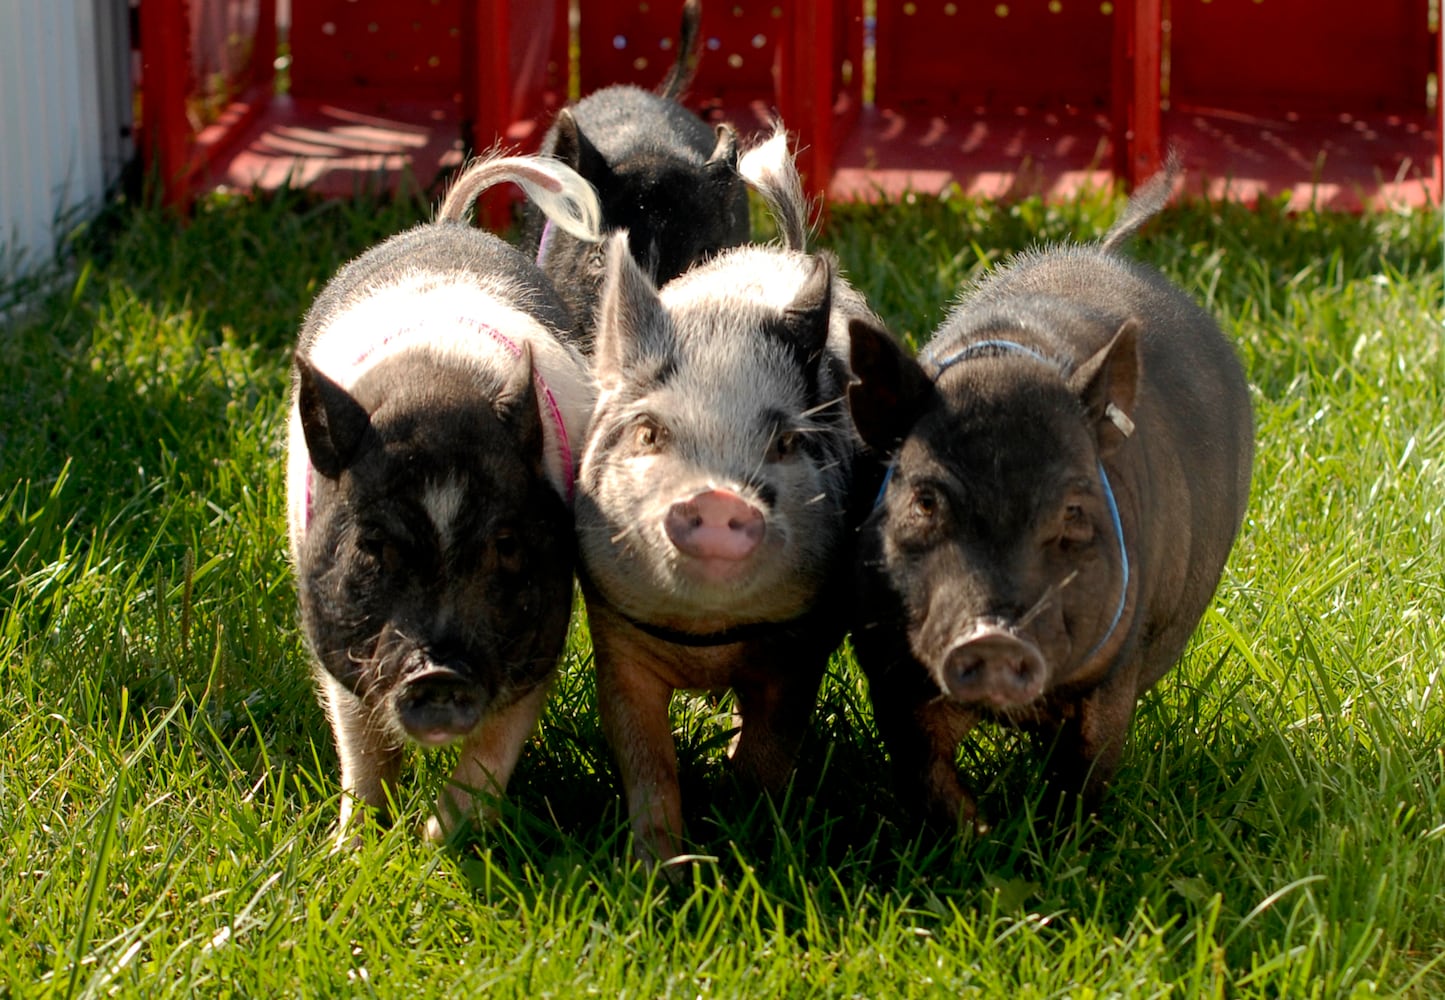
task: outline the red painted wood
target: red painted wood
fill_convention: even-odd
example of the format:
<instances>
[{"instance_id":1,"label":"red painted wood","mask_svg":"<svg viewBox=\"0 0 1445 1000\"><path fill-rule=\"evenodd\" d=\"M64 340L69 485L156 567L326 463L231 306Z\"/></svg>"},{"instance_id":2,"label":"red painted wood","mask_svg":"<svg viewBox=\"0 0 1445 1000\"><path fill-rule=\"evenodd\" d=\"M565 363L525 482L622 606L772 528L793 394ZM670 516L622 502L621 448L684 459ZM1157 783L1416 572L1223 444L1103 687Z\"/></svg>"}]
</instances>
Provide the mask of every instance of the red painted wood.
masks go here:
<instances>
[{"instance_id":1,"label":"red painted wood","mask_svg":"<svg viewBox=\"0 0 1445 1000\"><path fill-rule=\"evenodd\" d=\"M1316 0L1307 19L1284 0L876 0L877 107L861 108L862 1L705 0L702 62L688 101L707 116L732 120L745 134L761 127L776 109L799 139L799 162L811 188L839 198L935 190L952 183L987 196L1064 193L1116 177L1139 181L1153 172L1167 143L1180 145L1195 190L1246 199L1291 190L1296 203L1349 208L1374 201L1439 202L1442 172L1439 109L1428 104L1425 81L1440 67L1439 38L1428 29L1429 0L1377 0L1365 15L1352 0ZM467 128L467 148L531 148L567 91L566 0L293 0L293 103L266 100L274 18L264 14L254 45L253 86L197 138L186 117L198 87L189 68L187 0L144 0L140 5L142 80L141 147L164 179L169 202L183 205L200 165L213 159L208 177L277 176L284 161L320 183L403 162L424 182L460 154L452 129ZM655 88L674 59L681 0L584 0L581 6L579 70L582 93L617 81Z\"/></svg>"},{"instance_id":2,"label":"red painted wood","mask_svg":"<svg viewBox=\"0 0 1445 1000\"><path fill-rule=\"evenodd\" d=\"M1439 38L1429 30L1428 0L1376 0L1364 8L1344 0L1312 4L1309 17L1299 17L1296 6L1276 0L1171 0L1169 107L1163 118L1164 141L1182 149L1191 186L1207 196L1250 199L1288 194L1292 204L1354 210L1371 203L1438 204L1441 196L1440 119L1428 100L1428 76L1439 71Z\"/></svg>"},{"instance_id":3,"label":"red painted wood","mask_svg":"<svg viewBox=\"0 0 1445 1000\"><path fill-rule=\"evenodd\" d=\"M1162 62L1162 21L1161 0L1133 0L1130 16L1121 17L1119 27L1129 33L1129 65L1127 71L1128 114L1115 116L1116 133L1120 122L1127 131L1122 144L1128 157L1121 174L1128 185L1133 186L1143 182L1159 170L1162 163L1161 106Z\"/></svg>"},{"instance_id":4,"label":"red painted wood","mask_svg":"<svg viewBox=\"0 0 1445 1000\"><path fill-rule=\"evenodd\" d=\"M256 33L253 43L253 57L250 68L251 76L250 84L268 95L273 91L276 72L275 65L278 49L277 0L260 0Z\"/></svg>"},{"instance_id":5,"label":"red painted wood","mask_svg":"<svg viewBox=\"0 0 1445 1000\"><path fill-rule=\"evenodd\" d=\"M187 11L184 0L146 0L140 7L142 94L140 130L140 148L148 154L148 164L158 173L164 202L175 207L184 207L191 197L188 182L191 131L186 115L186 96L191 90Z\"/></svg>"},{"instance_id":6,"label":"red painted wood","mask_svg":"<svg viewBox=\"0 0 1445 1000\"><path fill-rule=\"evenodd\" d=\"M805 5L790 6L778 48L778 82L777 105L780 115L794 136L798 167L811 194L822 197L834 172L838 136L853 126L861 103L862 43L861 3Z\"/></svg>"},{"instance_id":7,"label":"red painted wood","mask_svg":"<svg viewBox=\"0 0 1445 1000\"><path fill-rule=\"evenodd\" d=\"M1116 26L1130 0L1007 0L993 3L933 0L877 0L876 107L864 110L856 130L841 140L830 195L840 198L901 196L911 190L930 192L957 182L965 191L992 197L1067 193L1082 186L1109 182L1116 144L1111 127L1116 91Z\"/></svg>"},{"instance_id":8,"label":"red painted wood","mask_svg":"<svg viewBox=\"0 0 1445 1000\"><path fill-rule=\"evenodd\" d=\"M1010 111L1017 107L1067 106L1105 109L1109 107L1114 4L1097 0L1008 0L1002 3L973 0L877 0L877 103L883 107L917 101L937 105L982 106L991 110Z\"/></svg>"},{"instance_id":9,"label":"red painted wood","mask_svg":"<svg viewBox=\"0 0 1445 1000\"><path fill-rule=\"evenodd\" d=\"M506 77L510 69L510 46L476 44L462 46L460 87L462 99L465 144L470 151L479 152L501 141L511 123L509 93ZM463 37L472 38L507 39L511 37L511 6L504 0L476 0L462 4L460 25Z\"/></svg>"},{"instance_id":10,"label":"red painted wood","mask_svg":"<svg viewBox=\"0 0 1445 1000\"><path fill-rule=\"evenodd\" d=\"M1172 40L1170 84L1172 103L1272 113L1330 114L1384 111L1422 112L1427 109L1426 77L1433 67L1427 0L1374 0L1365 6L1348 0L1310 3L1309 16L1301 16L1299 5L1278 0L1171 0Z\"/></svg>"},{"instance_id":11,"label":"red painted wood","mask_svg":"<svg viewBox=\"0 0 1445 1000\"><path fill-rule=\"evenodd\" d=\"M359 94L411 99L460 99L461 26L461 0L413 0L403 3L392 0L293 0L291 39L291 91L297 98L334 98Z\"/></svg>"},{"instance_id":12,"label":"red painted wood","mask_svg":"<svg viewBox=\"0 0 1445 1000\"><path fill-rule=\"evenodd\" d=\"M389 100L381 110L372 102L277 96L263 106L253 120L233 137L225 154L215 158L199 182L210 186L225 185L239 190L300 187L329 197L402 190L412 194L430 193L441 172L461 164L460 125L454 101Z\"/></svg>"},{"instance_id":13,"label":"red painted wood","mask_svg":"<svg viewBox=\"0 0 1445 1000\"><path fill-rule=\"evenodd\" d=\"M258 0L256 32L251 46L252 58L241 70L235 83L239 89L237 95L215 119L204 126L194 135L190 151L190 169L186 180L187 188L194 190L203 183L217 160L236 154L240 139L266 111L273 95L275 74L275 56L277 51L276 0Z\"/></svg>"},{"instance_id":14,"label":"red painted wood","mask_svg":"<svg viewBox=\"0 0 1445 1000\"><path fill-rule=\"evenodd\" d=\"M786 17L797 8L822 5L791 0L704 0L701 25L703 40L699 66L687 99L692 105L741 106L758 99L772 104L775 92L774 59ZM588 0L580 6L579 41L580 92L584 95L612 83L629 83L651 90L660 84L675 61L682 6L680 0Z\"/></svg>"},{"instance_id":15,"label":"red painted wood","mask_svg":"<svg viewBox=\"0 0 1445 1000\"><path fill-rule=\"evenodd\" d=\"M795 0L704 0L701 26L702 46L697 73L683 101L709 119L731 121L746 138L762 131L776 112L797 139L800 166L813 192L821 195L832 172L836 128L858 112L862 71L862 24L860 0L800 3ZM656 89L675 60L682 3L627 0L610 4L589 0L580 7L579 44L580 90L584 95L614 82ZM845 80L845 62L852 74Z\"/></svg>"}]
</instances>

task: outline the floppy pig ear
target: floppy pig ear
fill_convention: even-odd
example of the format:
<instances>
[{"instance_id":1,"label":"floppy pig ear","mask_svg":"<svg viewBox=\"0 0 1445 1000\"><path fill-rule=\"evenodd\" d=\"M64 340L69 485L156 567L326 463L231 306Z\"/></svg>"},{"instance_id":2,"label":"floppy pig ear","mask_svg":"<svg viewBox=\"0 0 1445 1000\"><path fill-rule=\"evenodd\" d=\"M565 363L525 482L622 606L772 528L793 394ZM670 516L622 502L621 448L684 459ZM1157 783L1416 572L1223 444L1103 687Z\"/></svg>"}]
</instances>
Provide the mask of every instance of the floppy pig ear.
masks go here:
<instances>
[{"instance_id":1,"label":"floppy pig ear","mask_svg":"<svg viewBox=\"0 0 1445 1000\"><path fill-rule=\"evenodd\" d=\"M849 322L850 364L855 380L849 386L847 392L852 418L860 436L869 447L879 454L892 454L934 400L936 393L932 382L923 370L887 331L869 321L855 318Z\"/></svg>"},{"instance_id":2,"label":"floppy pig ear","mask_svg":"<svg viewBox=\"0 0 1445 1000\"><path fill-rule=\"evenodd\" d=\"M594 184L604 179L608 173L607 163L589 139L583 134L570 109L564 108L558 114L554 125L555 133L552 155Z\"/></svg>"},{"instance_id":3,"label":"floppy pig ear","mask_svg":"<svg viewBox=\"0 0 1445 1000\"><path fill-rule=\"evenodd\" d=\"M335 479L354 457L370 425L369 413L337 383L321 372L302 355L296 354L295 361L298 376L297 403L305 439L313 467L326 478Z\"/></svg>"},{"instance_id":4,"label":"floppy pig ear","mask_svg":"<svg viewBox=\"0 0 1445 1000\"><path fill-rule=\"evenodd\" d=\"M531 344L524 341L521 346L521 352L494 404L494 412L503 423L517 433L521 453L540 470L543 456L544 442L534 378L534 365Z\"/></svg>"},{"instance_id":5,"label":"floppy pig ear","mask_svg":"<svg viewBox=\"0 0 1445 1000\"><path fill-rule=\"evenodd\" d=\"M1108 344L1081 365L1069 379L1070 388L1077 394L1094 429L1101 457L1110 454L1135 432L1133 418L1141 363L1138 348L1139 322L1131 318L1123 324Z\"/></svg>"},{"instance_id":6,"label":"floppy pig ear","mask_svg":"<svg viewBox=\"0 0 1445 1000\"><path fill-rule=\"evenodd\" d=\"M644 363L663 363L670 355L672 336L670 320L658 297L656 288L630 254L627 231L618 231L609 238L606 245L606 266L599 305L596 339L596 363L599 378L616 378Z\"/></svg>"}]
</instances>

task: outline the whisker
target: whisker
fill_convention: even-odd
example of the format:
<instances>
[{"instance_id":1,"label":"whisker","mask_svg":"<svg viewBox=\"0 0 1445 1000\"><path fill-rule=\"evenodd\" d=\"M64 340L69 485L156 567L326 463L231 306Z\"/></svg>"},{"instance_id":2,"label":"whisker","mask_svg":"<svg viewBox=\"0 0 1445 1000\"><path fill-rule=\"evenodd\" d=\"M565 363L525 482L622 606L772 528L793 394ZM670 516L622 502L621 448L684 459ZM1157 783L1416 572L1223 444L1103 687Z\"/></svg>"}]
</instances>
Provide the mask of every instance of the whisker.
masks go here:
<instances>
[{"instance_id":1,"label":"whisker","mask_svg":"<svg viewBox=\"0 0 1445 1000\"><path fill-rule=\"evenodd\" d=\"M1073 582L1078 575L1078 571L1074 570L1060 581L1049 586L1035 603L1012 627L1012 631L1018 631L1024 628L1035 618L1069 585Z\"/></svg>"},{"instance_id":2,"label":"whisker","mask_svg":"<svg viewBox=\"0 0 1445 1000\"><path fill-rule=\"evenodd\" d=\"M845 396L839 396L827 401L823 402L808 410L803 411L802 416L808 417L835 406L844 401Z\"/></svg>"},{"instance_id":3,"label":"whisker","mask_svg":"<svg viewBox=\"0 0 1445 1000\"><path fill-rule=\"evenodd\" d=\"M578 525L575 530L579 535L585 533L591 535L607 535L612 529L610 525L604 524L598 524L594 525ZM638 530L639 525L631 525L623 528L619 534L625 534L629 532Z\"/></svg>"}]
</instances>

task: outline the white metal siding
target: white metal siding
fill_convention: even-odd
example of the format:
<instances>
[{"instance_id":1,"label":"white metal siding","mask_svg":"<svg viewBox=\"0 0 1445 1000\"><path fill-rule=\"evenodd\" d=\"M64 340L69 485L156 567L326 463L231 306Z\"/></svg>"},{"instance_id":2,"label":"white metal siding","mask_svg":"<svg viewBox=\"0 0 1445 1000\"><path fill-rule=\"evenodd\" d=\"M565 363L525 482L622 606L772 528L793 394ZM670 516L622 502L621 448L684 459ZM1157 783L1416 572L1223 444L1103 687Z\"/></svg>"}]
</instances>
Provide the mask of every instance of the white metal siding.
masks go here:
<instances>
[{"instance_id":1,"label":"white metal siding","mask_svg":"<svg viewBox=\"0 0 1445 1000\"><path fill-rule=\"evenodd\" d=\"M0 281L49 262L64 228L94 211L130 156L131 84L127 0L0 0Z\"/></svg>"}]
</instances>

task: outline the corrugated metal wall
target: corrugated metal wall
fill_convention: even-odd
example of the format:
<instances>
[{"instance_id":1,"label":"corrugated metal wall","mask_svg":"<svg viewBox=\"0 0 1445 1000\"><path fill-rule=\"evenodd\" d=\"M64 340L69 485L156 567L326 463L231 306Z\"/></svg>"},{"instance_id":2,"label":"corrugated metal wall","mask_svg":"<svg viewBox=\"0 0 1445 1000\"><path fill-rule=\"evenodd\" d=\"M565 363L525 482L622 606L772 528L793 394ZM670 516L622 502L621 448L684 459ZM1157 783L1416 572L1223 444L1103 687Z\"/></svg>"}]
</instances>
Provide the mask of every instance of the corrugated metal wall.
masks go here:
<instances>
[{"instance_id":1,"label":"corrugated metal wall","mask_svg":"<svg viewBox=\"0 0 1445 1000\"><path fill-rule=\"evenodd\" d=\"M128 0L3 0L0 4L0 279L31 271L53 259L57 238L75 221L94 212L132 155L132 98Z\"/></svg>"}]
</instances>

